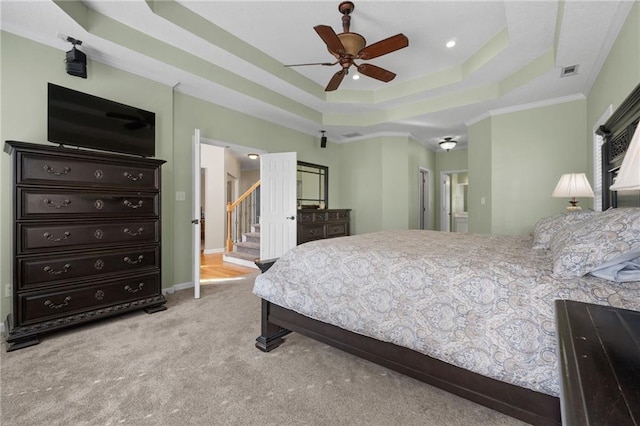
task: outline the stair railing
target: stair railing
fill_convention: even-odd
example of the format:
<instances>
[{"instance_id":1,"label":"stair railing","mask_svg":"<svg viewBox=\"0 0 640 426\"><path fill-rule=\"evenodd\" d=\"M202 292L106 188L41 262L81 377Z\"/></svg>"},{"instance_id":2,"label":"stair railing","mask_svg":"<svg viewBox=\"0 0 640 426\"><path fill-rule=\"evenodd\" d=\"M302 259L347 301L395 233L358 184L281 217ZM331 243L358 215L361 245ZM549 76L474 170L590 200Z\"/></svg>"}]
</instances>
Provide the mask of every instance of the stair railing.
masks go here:
<instances>
[{"instance_id":1,"label":"stair railing","mask_svg":"<svg viewBox=\"0 0 640 426\"><path fill-rule=\"evenodd\" d=\"M227 252L232 252L234 243L241 241L243 233L250 232L251 225L256 223L259 215L259 194L260 180L258 180L234 202L227 202L227 233L226 248Z\"/></svg>"}]
</instances>

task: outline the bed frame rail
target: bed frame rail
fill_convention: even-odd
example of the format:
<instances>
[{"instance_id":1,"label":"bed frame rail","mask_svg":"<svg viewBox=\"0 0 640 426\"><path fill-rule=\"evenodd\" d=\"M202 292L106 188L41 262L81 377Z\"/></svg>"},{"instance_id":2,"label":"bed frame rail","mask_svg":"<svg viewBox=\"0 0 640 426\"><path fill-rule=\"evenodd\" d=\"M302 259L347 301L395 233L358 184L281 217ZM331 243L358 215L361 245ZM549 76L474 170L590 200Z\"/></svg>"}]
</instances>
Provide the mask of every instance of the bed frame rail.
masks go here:
<instances>
[{"instance_id":1,"label":"bed frame rail","mask_svg":"<svg viewBox=\"0 0 640 426\"><path fill-rule=\"evenodd\" d=\"M256 347L267 352L274 349L284 342L283 336L293 331L327 344L444 390L534 425L561 425L561 418L559 398L537 392L480 375L433 358L412 350L355 333L310 318L266 301L262 299L262 335L256 339Z\"/></svg>"}]
</instances>

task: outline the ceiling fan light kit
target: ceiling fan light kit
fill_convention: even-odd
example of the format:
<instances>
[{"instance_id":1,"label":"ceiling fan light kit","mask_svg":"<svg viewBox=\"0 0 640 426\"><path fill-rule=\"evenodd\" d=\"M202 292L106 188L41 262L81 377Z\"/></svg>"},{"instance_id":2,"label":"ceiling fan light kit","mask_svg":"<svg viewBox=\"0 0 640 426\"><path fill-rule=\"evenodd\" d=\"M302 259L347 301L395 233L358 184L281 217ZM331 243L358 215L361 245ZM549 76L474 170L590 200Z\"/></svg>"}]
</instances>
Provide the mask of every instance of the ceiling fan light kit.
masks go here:
<instances>
[{"instance_id":1,"label":"ceiling fan light kit","mask_svg":"<svg viewBox=\"0 0 640 426\"><path fill-rule=\"evenodd\" d=\"M349 69L353 64L361 74L384 82L388 82L394 79L396 74L380 67L370 64L356 64L354 60L369 60L390 53L408 46L408 38L401 33L367 46L366 40L362 35L350 32L350 15L355 7L352 1L345 1L339 4L338 9L342 16L343 32L337 35L331 26L323 25L318 25L313 28L323 41L331 54L336 58L336 62L330 63L326 62L284 65L288 67L313 65L330 66L339 64L342 68L334 74L324 91L334 91L339 87L345 75L349 74Z\"/></svg>"}]
</instances>

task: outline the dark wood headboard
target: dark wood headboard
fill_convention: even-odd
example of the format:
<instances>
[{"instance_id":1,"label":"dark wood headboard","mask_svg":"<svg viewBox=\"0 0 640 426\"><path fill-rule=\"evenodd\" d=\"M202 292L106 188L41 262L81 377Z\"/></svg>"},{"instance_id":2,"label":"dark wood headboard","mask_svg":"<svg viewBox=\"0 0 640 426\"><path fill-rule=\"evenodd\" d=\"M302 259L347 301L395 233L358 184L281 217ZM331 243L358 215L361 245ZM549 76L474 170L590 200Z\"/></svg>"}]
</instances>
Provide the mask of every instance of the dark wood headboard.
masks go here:
<instances>
[{"instance_id":1,"label":"dark wood headboard","mask_svg":"<svg viewBox=\"0 0 640 426\"><path fill-rule=\"evenodd\" d=\"M640 119L640 83L617 109L604 125L600 126L597 133L603 137L605 142L602 146L602 183L603 187L602 198L602 211L606 210L611 207L640 207L640 191L619 193L615 191L610 191L609 188L613 183Z\"/></svg>"}]
</instances>

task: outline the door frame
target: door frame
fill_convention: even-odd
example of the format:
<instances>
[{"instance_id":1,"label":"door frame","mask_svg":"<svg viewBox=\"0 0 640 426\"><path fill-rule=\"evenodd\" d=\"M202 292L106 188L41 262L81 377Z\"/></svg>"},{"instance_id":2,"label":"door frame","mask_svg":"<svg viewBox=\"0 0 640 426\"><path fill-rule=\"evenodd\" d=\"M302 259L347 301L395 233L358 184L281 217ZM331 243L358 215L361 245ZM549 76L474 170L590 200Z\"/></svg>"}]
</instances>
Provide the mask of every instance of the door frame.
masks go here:
<instances>
[{"instance_id":1,"label":"door frame","mask_svg":"<svg viewBox=\"0 0 640 426\"><path fill-rule=\"evenodd\" d=\"M419 195L418 200L419 229L424 230L428 230L432 229L431 226L432 211L433 209L431 185L431 172L428 168L419 167L418 180ZM426 197L424 196L426 191Z\"/></svg>"},{"instance_id":2,"label":"door frame","mask_svg":"<svg viewBox=\"0 0 640 426\"><path fill-rule=\"evenodd\" d=\"M439 208L440 214L440 223L439 230L446 232L451 232L451 228L452 220L451 214L449 214L448 226L446 226L447 230L443 229L445 227L443 221L443 208L445 200L445 194L451 201L451 187L450 185L447 195L443 189L444 185L445 175L451 177L452 174L463 173L468 173L468 169L457 169L455 170L445 170L440 172L440 204ZM449 213L451 213L451 203L449 206Z\"/></svg>"},{"instance_id":3,"label":"door frame","mask_svg":"<svg viewBox=\"0 0 640 426\"><path fill-rule=\"evenodd\" d=\"M200 151L201 137L200 130L196 128L192 138L192 166L193 170L192 177L192 215L191 219L192 229L192 280L194 287L194 298L200 298L200 269L201 263L200 259L201 243L201 233L200 229L201 211L201 198L200 194L201 176Z\"/></svg>"}]
</instances>

